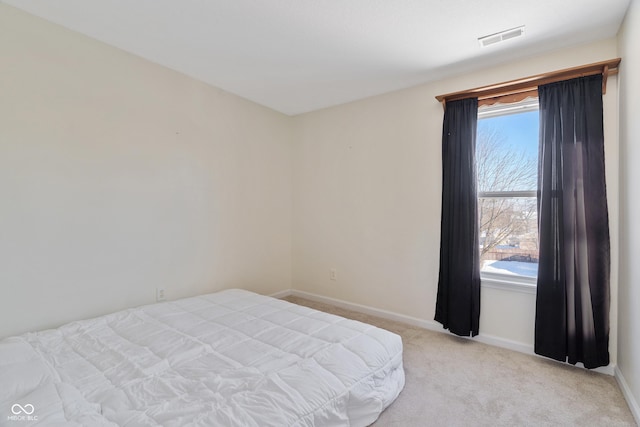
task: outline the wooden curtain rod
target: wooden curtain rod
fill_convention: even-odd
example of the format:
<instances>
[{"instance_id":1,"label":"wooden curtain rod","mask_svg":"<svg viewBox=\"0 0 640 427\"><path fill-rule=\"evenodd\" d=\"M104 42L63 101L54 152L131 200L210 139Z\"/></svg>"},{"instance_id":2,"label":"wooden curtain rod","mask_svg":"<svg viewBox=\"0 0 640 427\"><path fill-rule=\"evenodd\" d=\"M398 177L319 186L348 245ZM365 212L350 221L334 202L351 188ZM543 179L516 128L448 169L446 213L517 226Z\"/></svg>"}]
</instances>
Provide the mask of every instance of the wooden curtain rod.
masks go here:
<instances>
[{"instance_id":1,"label":"wooden curtain rod","mask_svg":"<svg viewBox=\"0 0 640 427\"><path fill-rule=\"evenodd\" d=\"M437 100L445 105L447 101L451 101L468 98L477 97L480 105L492 104L498 102L516 102L530 96L537 96L537 89L539 85L547 84L579 77L601 74L603 75L603 94L606 93L606 83L609 75L614 75L618 73L618 68L621 58L618 58L609 60L532 76L492 85L436 96Z\"/></svg>"}]
</instances>

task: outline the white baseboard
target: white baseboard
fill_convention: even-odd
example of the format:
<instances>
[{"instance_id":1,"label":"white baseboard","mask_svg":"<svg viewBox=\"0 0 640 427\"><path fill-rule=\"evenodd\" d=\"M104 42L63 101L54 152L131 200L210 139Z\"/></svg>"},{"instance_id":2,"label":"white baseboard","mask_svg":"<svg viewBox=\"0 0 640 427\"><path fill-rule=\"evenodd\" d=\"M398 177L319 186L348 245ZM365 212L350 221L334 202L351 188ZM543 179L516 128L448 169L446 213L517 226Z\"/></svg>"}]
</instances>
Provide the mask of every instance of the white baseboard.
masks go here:
<instances>
[{"instance_id":1,"label":"white baseboard","mask_svg":"<svg viewBox=\"0 0 640 427\"><path fill-rule=\"evenodd\" d=\"M279 299L287 297L293 294L291 289L284 289L286 290L279 291L268 295L268 296Z\"/></svg>"},{"instance_id":2,"label":"white baseboard","mask_svg":"<svg viewBox=\"0 0 640 427\"><path fill-rule=\"evenodd\" d=\"M604 374L611 376L615 376L615 370L618 366L611 364L609 365L592 369L590 370L592 371ZM582 363L578 362L576 366L581 368L586 369ZM558 362L561 363L563 362Z\"/></svg>"},{"instance_id":3,"label":"white baseboard","mask_svg":"<svg viewBox=\"0 0 640 427\"><path fill-rule=\"evenodd\" d=\"M564 362L557 361L545 357L535 353L534 348L532 345L489 335L486 335L481 333L473 339L476 341L495 346L531 355L562 364L567 364ZM616 365L611 364L606 366L592 369L592 371L611 376L614 376ZM586 369L583 364L583 363L579 362L574 365L579 368Z\"/></svg>"},{"instance_id":4,"label":"white baseboard","mask_svg":"<svg viewBox=\"0 0 640 427\"><path fill-rule=\"evenodd\" d=\"M291 290L291 295L317 302L324 303L345 309L382 318L400 322L430 330L438 331L442 331L442 325L434 321L430 321L385 310L354 303L297 290Z\"/></svg>"},{"instance_id":5,"label":"white baseboard","mask_svg":"<svg viewBox=\"0 0 640 427\"><path fill-rule=\"evenodd\" d=\"M362 305L303 291L292 289L282 296L283 297L291 295L322 303L324 303L345 309L407 324L442 333L447 333L440 323L432 320L426 320L385 310ZM481 333L472 339L485 344L520 352L521 353L542 357L534 353L534 349L532 345L486 334ZM593 369L593 371L613 376L615 365L609 365L609 366ZM583 364L579 363L575 365L584 368Z\"/></svg>"},{"instance_id":6,"label":"white baseboard","mask_svg":"<svg viewBox=\"0 0 640 427\"><path fill-rule=\"evenodd\" d=\"M616 365L615 370L615 378L622 392L633 415L637 424L640 425L640 406L638 402L632 393L620 369Z\"/></svg>"},{"instance_id":7,"label":"white baseboard","mask_svg":"<svg viewBox=\"0 0 640 427\"><path fill-rule=\"evenodd\" d=\"M426 320L385 310L354 303L297 290L292 290L291 294L296 296L314 301L328 304L342 308L374 316L390 320L397 321L437 332L447 332L440 323L430 320ZM529 354L533 354L533 347L527 344L489 335L481 334L473 338L476 341Z\"/></svg>"},{"instance_id":8,"label":"white baseboard","mask_svg":"<svg viewBox=\"0 0 640 427\"><path fill-rule=\"evenodd\" d=\"M430 330L443 333L447 332L440 323L432 320L427 320L401 314L385 310L354 303L297 290L292 290L291 294L296 296L314 301L328 304L342 308L374 316L386 319L400 322ZM489 335L480 334L472 339L479 342L520 352L529 354L533 354L533 347L527 344Z\"/></svg>"},{"instance_id":9,"label":"white baseboard","mask_svg":"<svg viewBox=\"0 0 640 427\"><path fill-rule=\"evenodd\" d=\"M473 338L475 340L479 342L498 347L504 348L522 353L531 355L535 355L533 346L528 344L490 335L480 333L480 334Z\"/></svg>"}]
</instances>

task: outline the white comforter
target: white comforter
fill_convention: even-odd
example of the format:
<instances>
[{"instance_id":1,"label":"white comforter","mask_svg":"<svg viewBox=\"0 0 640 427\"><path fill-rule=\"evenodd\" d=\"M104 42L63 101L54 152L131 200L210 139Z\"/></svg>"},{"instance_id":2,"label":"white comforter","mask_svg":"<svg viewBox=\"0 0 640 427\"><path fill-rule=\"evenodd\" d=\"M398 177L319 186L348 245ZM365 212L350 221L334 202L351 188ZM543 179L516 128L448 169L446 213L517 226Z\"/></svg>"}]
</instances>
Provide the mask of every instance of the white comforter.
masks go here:
<instances>
[{"instance_id":1,"label":"white comforter","mask_svg":"<svg viewBox=\"0 0 640 427\"><path fill-rule=\"evenodd\" d=\"M0 341L0 425L158 426L363 426L372 423L397 396L404 385L401 338L396 334L365 324L241 290L228 290L207 295L140 307L89 320L74 322L54 330L25 334Z\"/></svg>"}]
</instances>

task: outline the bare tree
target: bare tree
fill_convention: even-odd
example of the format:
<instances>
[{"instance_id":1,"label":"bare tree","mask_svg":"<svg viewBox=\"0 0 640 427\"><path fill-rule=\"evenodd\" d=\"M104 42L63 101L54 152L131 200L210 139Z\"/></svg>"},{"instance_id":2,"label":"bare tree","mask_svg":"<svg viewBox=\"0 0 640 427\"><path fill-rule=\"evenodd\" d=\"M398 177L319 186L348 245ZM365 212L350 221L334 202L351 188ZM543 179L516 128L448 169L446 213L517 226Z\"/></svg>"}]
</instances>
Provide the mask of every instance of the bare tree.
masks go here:
<instances>
[{"instance_id":1,"label":"bare tree","mask_svg":"<svg viewBox=\"0 0 640 427\"><path fill-rule=\"evenodd\" d=\"M528 191L537 188L537 159L523 150L519 150L509 143L503 134L496 127L483 126L478 128L476 156L477 166L478 192ZM478 202L481 244L481 257L493 250L497 245L506 244L515 244L508 239L513 236L520 236L535 233L536 225L535 217L536 213L536 203L534 199L518 198L480 198Z\"/></svg>"}]
</instances>

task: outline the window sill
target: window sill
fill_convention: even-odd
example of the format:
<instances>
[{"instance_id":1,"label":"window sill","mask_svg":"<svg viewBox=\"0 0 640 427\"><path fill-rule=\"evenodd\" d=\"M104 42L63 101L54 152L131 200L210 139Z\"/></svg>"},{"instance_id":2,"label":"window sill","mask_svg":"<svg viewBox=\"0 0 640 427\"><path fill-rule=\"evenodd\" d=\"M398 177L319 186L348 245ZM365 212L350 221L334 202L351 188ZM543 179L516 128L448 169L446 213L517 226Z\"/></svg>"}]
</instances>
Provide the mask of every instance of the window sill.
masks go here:
<instances>
[{"instance_id":1,"label":"window sill","mask_svg":"<svg viewBox=\"0 0 640 427\"><path fill-rule=\"evenodd\" d=\"M502 277L493 277L481 276L481 287L495 289L531 294L535 295L537 287L535 281L524 280L516 278Z\"/></svg>"}]
</instances>

